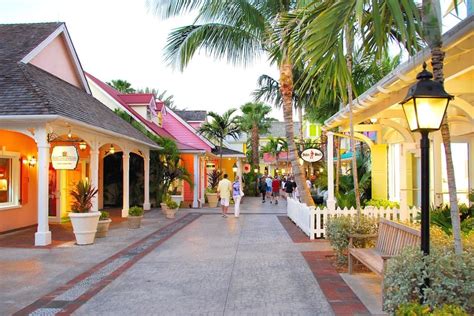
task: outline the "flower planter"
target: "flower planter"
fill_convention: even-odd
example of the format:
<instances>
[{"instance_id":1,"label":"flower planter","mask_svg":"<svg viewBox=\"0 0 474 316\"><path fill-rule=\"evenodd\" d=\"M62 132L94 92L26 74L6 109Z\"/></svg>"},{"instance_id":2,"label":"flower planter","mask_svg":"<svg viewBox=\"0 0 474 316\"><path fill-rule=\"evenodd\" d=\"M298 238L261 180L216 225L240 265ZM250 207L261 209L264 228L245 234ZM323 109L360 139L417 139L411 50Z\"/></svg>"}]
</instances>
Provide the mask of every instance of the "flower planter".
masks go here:
<instances>
[{"instance_id":1,"label":"flower planter","mask_svg":"<svg viewBox=\"0 0 474 316\"><path fill-rule=\"evenodd\" d=\"M206 193L207 198L209 206L209 207L213 208L217 207L218 201L218 194L216 193Z\"/></svg>"},{"instance_id":2,"label":"flower planter","mask_svg":"<svg viewBox=\"0 0 474 316\"><path fill-rule=\"evenodd\" d=\"M168 208L166 204L167 203L160 203L161 209L163 214L166 215L167 210Z\"/></svg>"},{"instance_id":3,"label":"flower planter","mask_svg":"<svg viewBox=\"0 0 474 316\"><path fill-rule=\"evenodd\" d=\"M141 227L141 221L143 217L144 216L130 216L129 214L128 219L128 228L133 229L137 229Z\"/></svg>"},{"instance_id":4,"label":"flower planter","mask_svg":"<svg viewBox=\"0 0 474 316\"><path fill-rule=\"evenodd\" d=\"M70 211L69 216L72 223L73 229L76 239L76 243L79 245L85 245L94 243L95 236L97 229L99 218L101 214L100 212L75 213L74 213Z\"/></svg>"},{"instance_id":5,"label":"flower planter","mask_svg":"<svg viewBox=\"0 0 474 316\"><path fill-rule=\"evenodd\" d=\"M171 218L175 218L175 216L178 210L178 208L172 209L167 207L166 214L165 213L166 218L173 219Z\"/></svg>"},{"instance_id":6,"label":"flower planter","mask_svg":"<svg viewBox=\"0 0 474 316\"><path fill-rule=\"evenodd\" d=\"M109 229L109 226L112 220L109 218L110 219L100 220L99 220L95 237L97 238L101 238L106 237Z\"/></svg>"},{"instance_id":7,"label":"flower planter","mask_svg":"<svg viewBox=\"0 0 474 316\"><path fill-rule=\"evenodd\" d=\"M181 203L183 200L184 199L182 195L170 195L171 200L175 201L178 205L178 208L181 204Z\"/></svg>"}]
</instances>

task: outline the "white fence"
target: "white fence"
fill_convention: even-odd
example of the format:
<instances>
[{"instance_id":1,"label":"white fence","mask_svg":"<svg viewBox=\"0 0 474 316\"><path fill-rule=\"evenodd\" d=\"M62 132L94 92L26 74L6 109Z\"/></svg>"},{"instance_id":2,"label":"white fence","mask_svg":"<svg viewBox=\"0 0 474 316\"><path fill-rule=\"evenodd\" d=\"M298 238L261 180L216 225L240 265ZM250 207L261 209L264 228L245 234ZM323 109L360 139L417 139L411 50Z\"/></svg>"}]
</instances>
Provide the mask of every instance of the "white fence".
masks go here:
<instances>
[{"instance_id":1,"label":"white fence","mask_svg":"<svg viewBox=\"0 0 474 316\"><path fill-rule=\"evenodd\" d=\"M334 210L330 210L326 207L322 208L318 208L310 207L291 198L287 198L287 215L311 240L315 238L320 238L325 236L325 225L331 216L356 215L357 210L353 208L337 208ZM382 217L391 220L395 220L400 219L400 210L395 208L388 208L367 206L361 210L362 214L372 217ZM419 210L414 207L408 210L410 220Z\"/></svg>"}]
</instances>

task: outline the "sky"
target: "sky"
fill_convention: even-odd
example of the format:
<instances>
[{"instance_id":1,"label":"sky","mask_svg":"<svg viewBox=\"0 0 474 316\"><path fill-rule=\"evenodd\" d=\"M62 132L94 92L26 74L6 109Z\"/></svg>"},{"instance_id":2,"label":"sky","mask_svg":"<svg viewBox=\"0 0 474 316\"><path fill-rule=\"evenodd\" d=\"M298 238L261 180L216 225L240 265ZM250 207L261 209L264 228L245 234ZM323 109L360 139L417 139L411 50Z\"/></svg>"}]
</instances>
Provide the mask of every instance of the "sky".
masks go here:
<instances>
[{"instance_id":1,"label":"sky","mask_svg":"<svg viewBox=\"0 0 474 316\"><path fill-rule=\"evenodd\" d=\"M131 83L134 88L154 87L161 91L165 90L174 96L175 104L180 108L191 110L206 110L221 113L230 108L238 108L244 103L252 101L251 93L256 87L257 78L264 73L278 79L278 70L276 66L270 66L265 55L247 67L230 65L225 61L219 61L203 55L196 56L183 72L168 66L163 57L163 51L168 33L174 28L190 24L193 20L191 16L163 20L149 12L144 0L0 0L0 23L65 22L84 70L92 74L104 82L114 79L124 79ZM282 120L281 110L275 110L270 114L276 118Z\"/></svg>"},{"instance_id":2,"label":"sky","mask_svg":"<svg viewBox=\"0 0 474 316\"><path fill-rule=\"evenodd\" d=\"M206 110L221 113L230 108L238 108L243 104L252 100L251 93L256 87L257 78L263 73L278 79L278 70L276 66L270 66L265 55L247 67L230 65L225 62L201 55L195 57L187 68L182 72L167 65L162 56L167 36L172 29L193 23L192 15L164 20L150 13L144 0L0 0L0 23L23 23L61 21L66 23L82 65L84 69L103 81L109 81L113 79L123 79L131 83L134 88L155 88L173 95L176 106L190 110ZM282 110L273 109L271 116L283 121ZM457 18L450 16L445 19L449 27L458 22ZM441 0L444 13L451 0Z\"/></svg>"}]
</instances>

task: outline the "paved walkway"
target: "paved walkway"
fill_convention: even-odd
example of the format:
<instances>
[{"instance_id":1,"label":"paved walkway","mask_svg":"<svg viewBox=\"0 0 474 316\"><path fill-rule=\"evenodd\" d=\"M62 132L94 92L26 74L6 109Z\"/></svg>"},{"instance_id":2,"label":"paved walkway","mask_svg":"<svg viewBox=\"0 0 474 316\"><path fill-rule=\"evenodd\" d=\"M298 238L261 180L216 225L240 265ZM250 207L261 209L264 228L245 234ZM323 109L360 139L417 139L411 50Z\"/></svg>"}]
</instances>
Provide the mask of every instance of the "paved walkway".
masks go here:
<instances>
[{"instance_id":1,"label":"paved walkway","mask_svg":"<svg viewBox=\"0 0 474 316\"><path fill-rule=\"evenodd\" d=\"M77 315L181 315L185 314L228 315L256 314L261 315L289 314L300 315L332 315L333 311L303 256L301 251L330 250L326 242L294 244L276 216L285 214L286 202L275 205L267 203L262 204L259 199L245 198L240 218L222 218L216 210L202 209L200 213L190 210L180 212L183 217L172 223L163 219L158 212L150 213L144 228L137 231L122 229L112 232L111 236L101 240L92 246L33 250L19 249L0 249L0 314L9 314L26 307L20 314L32 313L37 314L73 313Z\"/></svg>"}]
</instances>

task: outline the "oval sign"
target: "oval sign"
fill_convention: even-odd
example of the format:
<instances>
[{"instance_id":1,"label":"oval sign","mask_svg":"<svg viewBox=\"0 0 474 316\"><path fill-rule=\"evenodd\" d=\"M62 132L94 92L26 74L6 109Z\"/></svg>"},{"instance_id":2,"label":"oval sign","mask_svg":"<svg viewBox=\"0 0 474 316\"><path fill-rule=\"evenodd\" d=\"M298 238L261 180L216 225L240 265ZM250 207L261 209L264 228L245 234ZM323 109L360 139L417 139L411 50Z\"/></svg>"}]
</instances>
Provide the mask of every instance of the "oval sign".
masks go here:
<instances>
[{"instance_id":1,"label":"oval sign","mask_svg":"<svg viewBox=\"0 0 474 316\"><path fill-rule=\"evenodd\" d=\"M316 148L308 148L310 149L306 149L301 153L301 157L304 161L309 162L315 162L319 161L323 158L323 154L322 151Z\"/></svg>"},{"instance_id":2,"label":"oval sign","mask_svg":"<svg viewBox=\"0 0 474 316\"><path fill-rule=\"evenodd\" d=\"M73 170L76 168L79 158L77 150L75 146L55 146L52 151L51 158L51 162L54 169L59 170Z\"/></svg>"}]
</instances>

